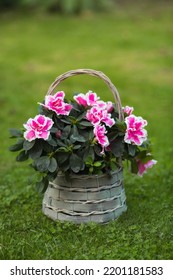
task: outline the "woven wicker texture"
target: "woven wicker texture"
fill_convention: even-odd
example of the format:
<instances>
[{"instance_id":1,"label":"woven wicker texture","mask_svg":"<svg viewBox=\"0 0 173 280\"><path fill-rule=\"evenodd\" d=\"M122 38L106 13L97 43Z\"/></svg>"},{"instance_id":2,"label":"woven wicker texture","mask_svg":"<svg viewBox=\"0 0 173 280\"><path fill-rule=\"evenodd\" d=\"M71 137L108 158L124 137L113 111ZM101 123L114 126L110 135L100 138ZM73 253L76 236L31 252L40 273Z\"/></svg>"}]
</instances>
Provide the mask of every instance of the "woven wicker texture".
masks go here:
<instances>
[{"instance_id":1,"label":"woven wicker texture","mask_svg":"<svg viewBox=\"0 0 173 280\"><path fill-rule=\"evenodd\" d=\"M123 184L123 172L122 168L121 168L111 174L111 176L107 175L97 176L98 175L88 176L72 176L68 182L64 175L57 175L56 180L52 183L50 183L48 188L44 196L43 205L43 210L46 215L55 220L61 220L72 221L77 223L93 221L99 223L105 223L110 220L114 220L119 217L122 212L126 210L126 205L125 201L126 199Z\"/></svg>"},{"instance_id":2,"label":"woven wicker texture","mask_svg":"<svg viewBox=\"0 0 173 280\"><path fill-rule=\"evenodd\" d=\"M74 175L70 176L70 180L67 180L63 174L57 174L57 178L52 182L50 182L46 192L45 193L43 201L43 213L54 220L69 221L77 223L85 223L89 222L106 223L111 220L115 220L127 209L125 193L123 185L123 170L120 158L120 168L115 171L111 175ZM106 75L102 72L90 69L78 69L69 71L57 77L49 88L47 93L48 95L52 94L57 86L64 80L72 76L82 74L86 74L97 77L104 81L111 91L114 97L120 120L123 120L123 112L120 98L117 89Z\"/></svg>"}]
</instances>

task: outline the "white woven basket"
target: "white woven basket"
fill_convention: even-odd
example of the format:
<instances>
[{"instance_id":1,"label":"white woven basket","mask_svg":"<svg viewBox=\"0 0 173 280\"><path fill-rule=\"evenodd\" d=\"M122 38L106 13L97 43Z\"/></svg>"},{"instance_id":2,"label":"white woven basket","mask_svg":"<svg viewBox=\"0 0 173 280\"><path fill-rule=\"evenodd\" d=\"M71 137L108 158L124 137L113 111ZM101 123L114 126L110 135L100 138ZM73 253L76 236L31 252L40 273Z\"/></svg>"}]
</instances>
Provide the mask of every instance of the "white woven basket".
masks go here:
<instances>
[{"instance_id":1,"label":"white woven basket","mask_svg":"<svg viewBox=\"0 0 173 280\"><path fill-rule=\"evenodd\" d=\"M94 175L90 176L84 175L79 175L71 176L69 181L67 181L64 175L58 175L54 182L50 183L48 188L44 196L43 203L43 210L44 214L48 216L54 220L69 221L77 223L90 222L90 221L100 223L107 223L108 221L117 219L126 209L126 200L125 193L123 185L123 171L121 168L109 175L99 175L101 176Z\"/></svg>"}]
</instances>

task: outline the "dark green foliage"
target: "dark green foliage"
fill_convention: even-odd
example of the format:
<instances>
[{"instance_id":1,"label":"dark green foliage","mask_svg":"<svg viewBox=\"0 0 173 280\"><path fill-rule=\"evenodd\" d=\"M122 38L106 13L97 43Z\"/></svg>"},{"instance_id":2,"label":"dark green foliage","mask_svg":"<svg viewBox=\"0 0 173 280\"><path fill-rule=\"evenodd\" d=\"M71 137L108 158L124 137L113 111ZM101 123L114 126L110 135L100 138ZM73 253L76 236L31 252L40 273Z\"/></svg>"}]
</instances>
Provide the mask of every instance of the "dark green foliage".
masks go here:
<instances>
[{"instance_id":1,"label":"dark green foliage","mask_svg":"<svg viewBox=\"0 0 173 280\"><path fill-rule=\"evenodd\" d=\"M11 146L10 146L9 150L13 152L20 151L22 149L23 149L24 140L23 139L19 139L16 144L15 144Z\"/></svg>"},{"instance_id":2,"label":"dark green foliage","mask_svg":"<svg viewBox=\"0 0 173 280\"><path fill-rule=\"evenodd\" d=\"M51 174L53 179L54 179L58 171L65 173L68 176L73 173L78 174L101 174L105 173L110 174L111 171L116 169L120 158L123 160L129 160L131 163L131 172L136 174L138 171L138 167L136 161L139 160L146 164L152 157L150 153L150 143L147 141L143 142L143 146L130 145L124 142L124 137L126 129L126 123L118 119L116 104L113 105L110 116L114 118L115 124L110 127L107 127L108 132L106 136L108 140L109 146L105 148L99 144L93 129L94 125L86 119L86 112L93 106L87 107L80 105L73 101L70 101L72 108L68 115L59 115L41 105L39 112L44 116L51 118L53 121L53 126L51 127L49 136L46 140L37 138L31 141L26 140L23 135L22 131L15 129L10 130L11 134L11 138L16 138L18 139L16 144L11 146L9 150L13 152L22 150L16 158L17 161L24 161L30 158L33 160L31 165L37 172L44 173L44 180L38 183L36 180L37 190L39 186L46 191L47 181ZM45 181L45 188L41 187Z\"/></svg>"}]
</instances>

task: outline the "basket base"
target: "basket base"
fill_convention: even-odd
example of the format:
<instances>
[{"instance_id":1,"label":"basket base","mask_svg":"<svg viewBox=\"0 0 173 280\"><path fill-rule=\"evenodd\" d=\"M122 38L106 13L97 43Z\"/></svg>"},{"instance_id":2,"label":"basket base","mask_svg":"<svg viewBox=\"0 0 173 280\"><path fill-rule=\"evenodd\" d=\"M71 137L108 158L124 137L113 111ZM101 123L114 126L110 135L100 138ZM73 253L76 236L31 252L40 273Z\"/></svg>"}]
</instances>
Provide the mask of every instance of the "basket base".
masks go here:
<instances>
[{"instance_id":1,"label":"basket base","mask_svg":"<svg viewBox=\"0 0 173 280\"><path fill-rule=\"evenodd\" d=\"M78 224L91 222L102 223L107 223L112 220L116 220L121 214L127 210L125 193L123 185L123 175L122 168L112 174L112 176L104 175L106 176L88 176L71 178L70 182L67 182L64 176L58 176L53 183L50 183L45 193L42 206L43 213L50 218L56 221L56 220L73 222Z\"/></svg>"},{"instance_id":2,"label":"basket base","mask_svg":"<svg viewBox=\"0 0 173 280\"><path fill-rule=\"evenodd\" d=\"M72 222L77 224L93 222L101 224L105 224L113 220L117 220L121 214L127 210L127 207L125 201L124 204L118 209L117 209L113 212L105 214L85 216L69 215L64 213L59 213L50 207L47 207L43 202L43 205L42 210L45 215L55 221L59 220L60 221L64 221Z\"/></svg>"}]
</instances>

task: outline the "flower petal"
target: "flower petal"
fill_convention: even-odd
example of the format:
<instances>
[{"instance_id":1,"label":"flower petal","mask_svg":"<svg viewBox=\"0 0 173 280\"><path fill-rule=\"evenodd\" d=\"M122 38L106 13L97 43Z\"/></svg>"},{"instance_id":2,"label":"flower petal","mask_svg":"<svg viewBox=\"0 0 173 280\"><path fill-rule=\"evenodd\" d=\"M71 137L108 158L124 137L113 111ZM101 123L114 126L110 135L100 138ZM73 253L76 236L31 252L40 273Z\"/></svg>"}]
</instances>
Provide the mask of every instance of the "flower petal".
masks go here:
<instances>
[{"instance_id":1,"label":"flower petal","mask_svg":"<svg viewBox=\"0 0 173 280\"><path fill-rule=\"evenodd\" d=\"M86 97L83 93L81 93L79 94L75 96L74 95L74 100L80 105L84 106L85 108L87 106L87 102Z\"/></svg>"},{"instance_id":2,"label":"flower petal","mask_svg":"<svg viewBox=\"0 0 173 280\"><path fill-rule=\"evenodd\" d=\"M24 137L27 141L31 142L32 141L36 138L35 131L33 130L28 130L24 132Z\"/></svg>"},{"instance_id":3,"label":"flower petal","mask_svg":"<svg viewBox=\"0 0 173 280\"><path fill-rule=\"evenodd\" d=\"M144 173L146 173L148 168L150 168L157 163L157 161L153 159L148 161L147 163L142 163L138 158L137 162L138 168L138 175L142 177Z\"/></svg>"},{"instance_id":4,"label":"flower petal","mask_svg":"<svg viewBox=\"0 0 173 280\"><path fill-rule=\"evenodd\" d=\"M38 138L43 138L41 139L47 140L49 138L50 132L48 131L44 131L40 132L40 133Z\"/></svg>"},{"instance_id":5,"label":"flower petal","mask_svg":"<svg viewBox=\"0 0 173 280\"><path fill-rule=\"evenodd\" d=\"M126 115L131 115L134 109L134 108L129 106L125 106L123 109L124 113L128 114Z\"/></svg>"},{"instance_id":6,"label":"flower petal","mask_svg":"<svg viewBox=\"0 0 173 280\"><path fill-rule=\"evenodd\" d=\"M91 91L90 91L86 94L86 99L88 107L89 106L97 105L96 104L99 99L99 98L96 93L95 93Z\"/></svg>"}]
</instances>

